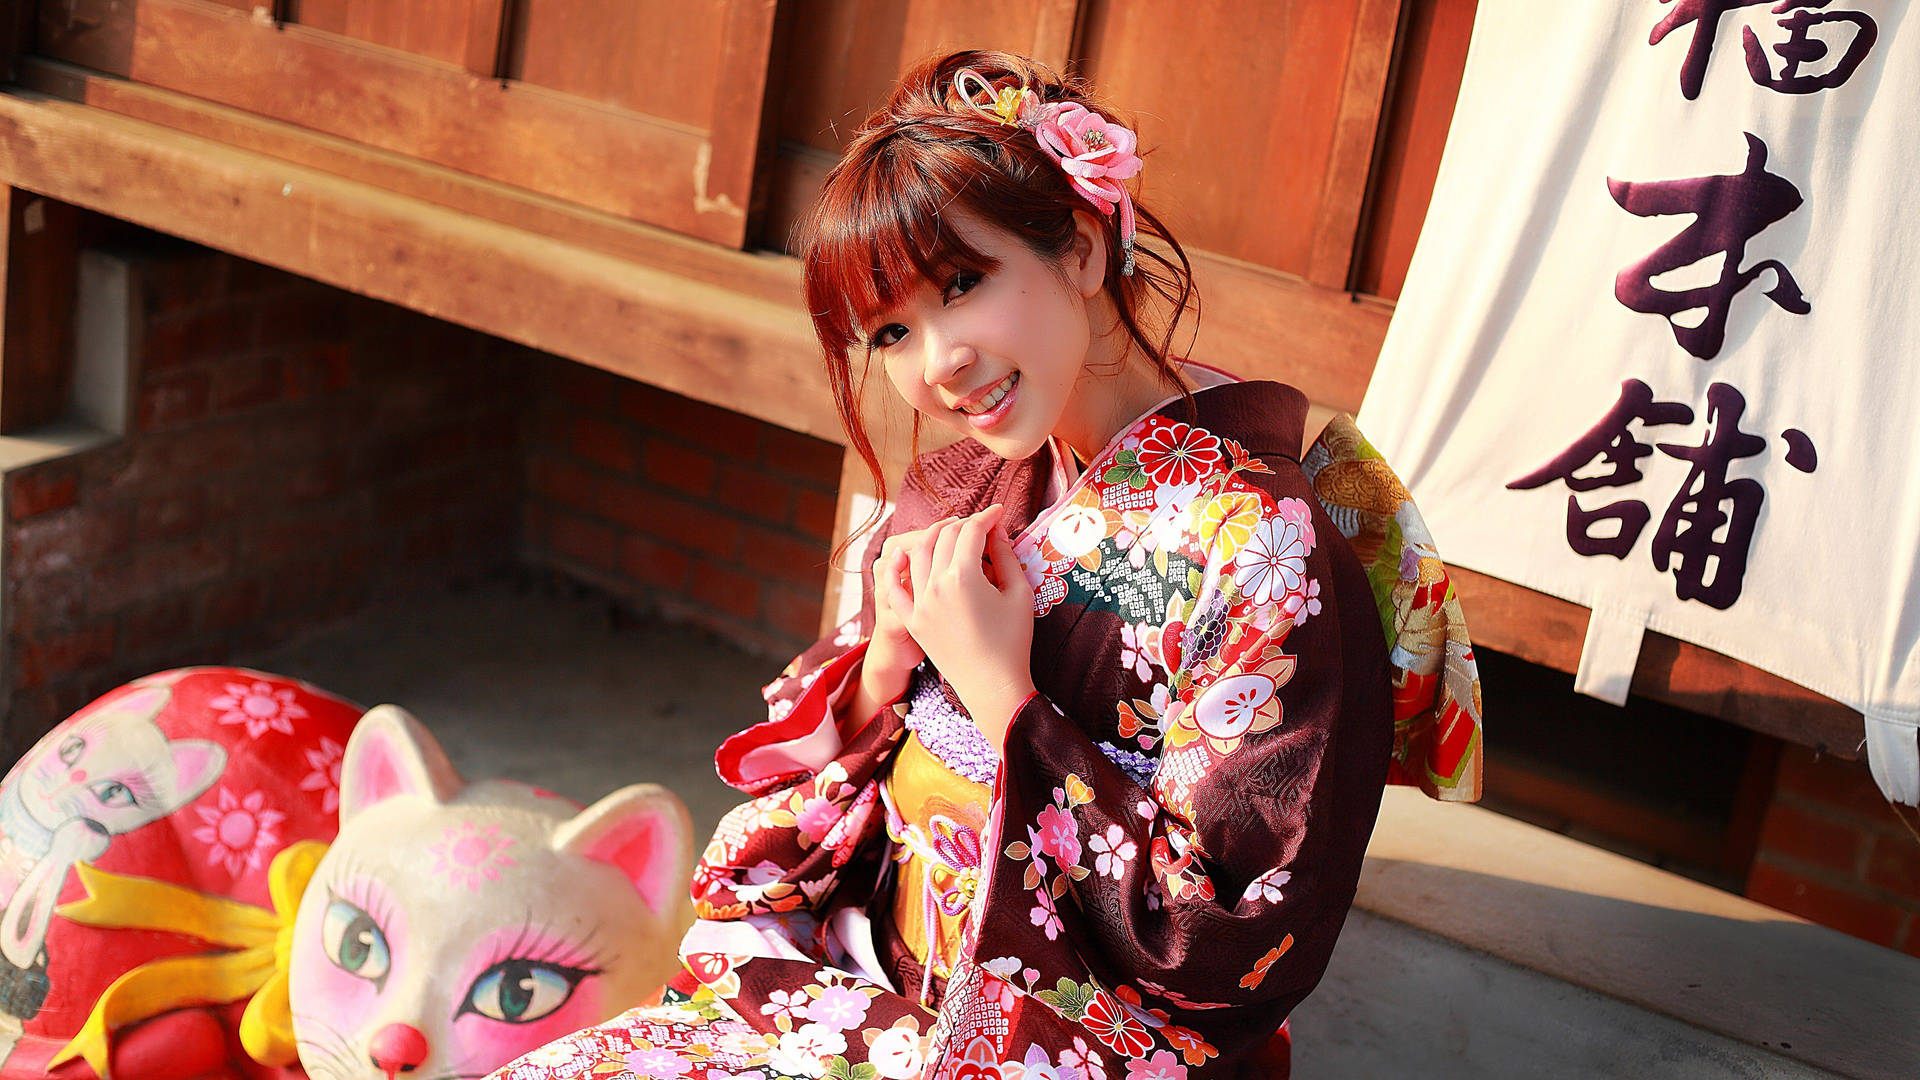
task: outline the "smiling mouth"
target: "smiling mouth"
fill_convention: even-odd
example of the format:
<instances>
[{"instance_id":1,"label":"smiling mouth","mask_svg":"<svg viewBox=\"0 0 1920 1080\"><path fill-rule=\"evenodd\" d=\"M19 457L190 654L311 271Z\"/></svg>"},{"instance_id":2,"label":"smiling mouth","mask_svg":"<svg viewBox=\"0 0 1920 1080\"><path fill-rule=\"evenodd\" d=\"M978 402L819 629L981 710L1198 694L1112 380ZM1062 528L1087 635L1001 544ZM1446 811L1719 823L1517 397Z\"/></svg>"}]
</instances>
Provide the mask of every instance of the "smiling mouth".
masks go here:
<instances>
[{"instance_id":1,"label":"smiling mouth","mask_svg":"<svg viewBox=\"0 0 1920 1080\"><path fill-rule=\"evenodd\" d=\"M979 415L990 411L997 406L1018 381L1020 375L1016 370L991 388L982 396L972 403L955 407L957 411L971 415Z\"/></svg>"}]
</instances>

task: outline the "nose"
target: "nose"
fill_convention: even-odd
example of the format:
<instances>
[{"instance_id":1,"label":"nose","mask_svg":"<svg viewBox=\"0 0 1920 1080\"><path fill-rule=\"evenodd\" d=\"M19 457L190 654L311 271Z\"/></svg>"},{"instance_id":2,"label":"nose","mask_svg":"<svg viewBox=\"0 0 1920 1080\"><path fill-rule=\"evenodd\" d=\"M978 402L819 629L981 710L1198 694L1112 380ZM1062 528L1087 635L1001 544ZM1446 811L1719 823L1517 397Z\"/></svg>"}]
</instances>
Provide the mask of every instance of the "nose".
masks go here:
<instances>
[{"instance_id":1,"label":"nose","mask_svg":"<svg viewBox=\"0 0 1920 1080\"><path fill-rule=\"evenodd\" d=\"M977 353L970 345L929 335L929 356L925 365L924 380L929 387L938 387L948 384L977 360Z\"/></svg>"},{"instance_id":2,"label":"nose","mask_svg":"<svg viewBox=\"0 0 1920 1080\"><path fill-rule=\"evenodd\" d=\"M390 1023L376 1032L369 1043L369 1059L373 1066L381 1071L391 1080L398 1074L413 1071L428 1058L429 1048L426 1036L418 1028L402 1023Z\"/></svg>"}]
</instances>

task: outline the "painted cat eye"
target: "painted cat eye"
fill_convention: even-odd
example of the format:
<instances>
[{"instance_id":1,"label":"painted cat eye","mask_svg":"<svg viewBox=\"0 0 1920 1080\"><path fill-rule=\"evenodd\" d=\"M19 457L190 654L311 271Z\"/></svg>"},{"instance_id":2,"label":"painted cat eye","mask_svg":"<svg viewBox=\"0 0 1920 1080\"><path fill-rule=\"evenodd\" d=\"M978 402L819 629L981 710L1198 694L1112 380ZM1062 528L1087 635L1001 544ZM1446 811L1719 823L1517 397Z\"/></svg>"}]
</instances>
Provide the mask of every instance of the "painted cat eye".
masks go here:
<instances>
[{"instance_id":1,"label":"painted cat eye","mask_svg":"<svg viewBox=\"0 0 1920 1080\"><path fill-rule=\"evenodd\" d=\"M521 958L500 961L481 974L473 983L458 1015L471 1012L506 1023L528 1023L551 1014L567 1002L588 971Z\"/></svg>"},{"instance_id":2,"label":"painted cat eye","mask_svg":"<svg viewBox=\"0 0 1920 1080\"><path fill-rule=\"evenodd\" d=\"M130 788L126 785L117 781L103 781L90 787L90 791L101 805L109 807L126 807L135 805L136 800Z\"/></svg>"},{"instance_id":3,"label":"painted cat eye","mask_svg":"<svg viewBox=\"0 0 1920 1080\"><path fill-rule=\"evenodd\" d=\"M82 755L86 747L85 738L75 735L70 736L61 743L58 751L58 755L63 763L70 767L74 765Z\"/></svg>"},{"instance_id":4,"label":"painted cat eye","mask_svg":"<svg viewBox=\"0 0 1920 1080\"><path fill-rule=\"evenodd\" d=\"M384 934L371 915L350 902L335 897L323 915L322 940L327 956L341 970L378 984L383 981L391 966L391 954Z\"/></svg>"}]
</instances>

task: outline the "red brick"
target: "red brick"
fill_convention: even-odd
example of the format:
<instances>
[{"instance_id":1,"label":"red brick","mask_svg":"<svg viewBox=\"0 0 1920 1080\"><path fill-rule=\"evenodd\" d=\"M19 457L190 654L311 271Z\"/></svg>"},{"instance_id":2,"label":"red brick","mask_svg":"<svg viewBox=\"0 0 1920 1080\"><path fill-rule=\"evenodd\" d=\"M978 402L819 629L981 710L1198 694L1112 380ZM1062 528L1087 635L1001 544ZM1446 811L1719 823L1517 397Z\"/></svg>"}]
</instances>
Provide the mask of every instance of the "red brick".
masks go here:
<instances>
[{"instance_id":1,"label":"red brick","mask_svg":"<svg viewBox=\"0 0 1920 1080\"><path fill-rule=\"evenodd\" d=\"M713 457L704 452L659 439L648 439L645 447L644 466L646 479L668 489L703 498L713 494L718 467Z\"/></svg>"},{"instance_id":2,"label":"red brick","mask_svg":"<svg viewBox=\"0 0 1920 1080\"><path fill-rule=\"evenodd\" d=\"M231 577L209 583L200 590L201 613L199 626L202 630L215 633L223 633L259 620L264 610L266 592L263 581L258 577L251 576L243 578Z\"/></svg>"},{"instance_id":3,"label":"red brick","mask_svg":"<svg viewBox=\"0 0 1920 1080\"><path fill-rule=\"evenodd\" d=\"M239 556L250 565L265 565L296 555L334 551L342 547L352 538L367 531L368 515L357 509L358 504L350 503L279 514L258 514L239 521Z\"/></svg>"},{"instance_id":4,"label":"red brick","mask_svg":"<svg viewBox=\"0 0 1920 1080\"><path fill-rule=\"evenodd\" d=\"M230 296L244 296L276 290L318 290L326 288L286 271L248 260L233 258L228 271L227 289Z\"/></svg>"},{"instance_id":5,"label":"red brick","mask_svg":"<svg viewBox=\"0 0 1920 1080\"><path fill-rule=\"evenodd\" d=\"M205 249L187 249L177 256L157 260L149 266L135 269L143 312L148 321L180 313L214 302L223 293L230 257Z\"/></svg>"},{"instance_id":6,"label":"red brick","mask_svg":"<svg viewBox=\"0 0 1920 1080\"><path fill-rule=\"evenodd\" d=\"M351 304L346 295L330 289L308 286L275 297L259 299L252 306L253 342L271 348L306 345L339 341L350 324L346 320Z\"/></svg>"},{"instance_id":7,"label":"red brick","mask_svg":"<svg viewBox=\"0 0 1920 1080\"><path fill-rule=\"evenodd\" d=\"M17 521L76 504L78 494L77 468L63 463L17 470L9 475L8 511L11 518Z\"/></svg>"},{"instance_id":8,"label":"red brick","mask_svg":"<svg viewBox=\"0 0 1920 1080\"><path fill-rule=\"evenodd\" d=\"M640 438L633 431L601 417L581 414L573 417L568 444L575 456L582 460L622 474L636 473L640 457Z\"/></svg>"},{"instance_id":9,"label":"red brick","mask_svg":"<svg viewBox=\"0 0 1920 1080\"><path fill-rule=\"evenodd\" d=\"M740 547L741 523L710 509L710 504L669 495L637 483L610 480L602 487L595 508L602 517L635 531L663 540L689 551L725 561L731 560Z\"/></svg>"},{"instance_id":10,"label":"red brick","mask_svg":"<svg viewBox=\"0 0 1920 1080\"><path fill-rule=\"evenodd\" d=\"M147 432L164 430L204 418L208 412L211 381L205 372L187 372L174 375L154 377L147 380L139 391L136 409L138 430Z\"/></svg>"},{"instance_id":11,"label":"red brick","mask_svg":"<svg viewBox=\"0 0 1920 1080\"><path fill-rule=\"evenodd\" d=\"M837 510L837 500L835 496L810 489L800 488L795 491L795 504L792 522L799 531L824 543L831 542Z\"/></svg>"},{"instance_id":12,"label":"red brick","mask_svg":"<svg viewBox=\"0 0 1920 1080\"><path fill-rule=\"evenodd\" d=\"M624 414L649 427L692 446L708 450L724 458L742 461L752 461L764 423L749 416L676 395L639 383L630 383L622 392L619 403Z\"/></svg>"},{"instance_id":13,"label":"red brick","mask_svg":"<svg viewBox=\"0 0 1920 1080\"><path fill-rule=\"evenodd\" d=\"M123 613L120 634L120 651L124 659L135 662L145 661L195 638L194 598L183 595L172 595L144 604L136 605Z\"/></svg>"},{"instance_id":14,"label":"red brick","mask_svg":"<svg viewBox=\"0 0 1920 1080\"><path fill-rule=\"evenodd\" d=\"M702 559L694 562L691 592L692 597L722 613L748 620L758 617L762 590L760 582L737 570Z\"/></svg>"},{"instance_id":15,"label":"red brick","mask_svg":"<svg viewBox=\"0 0 1920 1080\"><path fill-rule=\"evenodd\" d=\"M622 569L627 576L644 585L678 592L686 590L692 559L684 553L648 537L627 533L620 540Z\"/></svg>"},{"instance_id":16,"label":"red brick","mask_svg":"<svg viewBox=\"0 0 1920 1080\"><path fill-rule=\"evenodd\" d=\"M251 419L226 417L183 431L169 431L139 440L134 455L127 465L108 479L104 487L107 492L135 493L154 480L165 482L198 481L240 466L258 464L259 425Z\"/></svg>"},{"instance_id":17,"label":"red brick","mask_svg":"<svg viewBox=\"0 0 1920 1080\"><path fill-rule=\"evenodd\" d=\"M1874 836L1866 867L1865 880L1870 884L1914 901L1916 906L1920 908L1920 842L1903 831L1897 834L1887 833Z\"/></svg>"},{"instance_id":18,"label":"red brick","mask_svg":"<svg viewBox=\"0 0 1920 1080\"><path fill-rule=\"evenodd\" d=\"M190 540L137 550L130 558L110 563L101 568L93 583L94 595L102 608L141 602L164 593L193 590L219 578L231 570L232 558L228 546L215 537L201 537Z\"/></svg>"},{"instance_id":19,"label":"red brick","mask_svg":"<svg viewBox=\"0 0 1920 1080\"><path fill-rule=\"evenodd\" d=\"M552 549L555 553L595 567L608 568L614 567L617 561L618 538L614 530L601 522L574 513L556 512L551 519L549 533Z\"/></svg>"},{"instance_id":20,"label":"red brick","mask_svg":"<svg viewBox=\"0 0 1920 1080\"><path fill-rule=\"evenodd\" d=\"M811 482L820 487L830 490L837 488L845 450L839 445L769 424L763 426L760 462L771 468Z\"/></svg>"},{"instance_id":21,"label":"red brick","mask_svg":"<svg viewBox=\"0 0 1920 1080\"><path fill-rule=\"evenodd\" d=\"M719 502L752 518L774 524L783 524L788 519L795 492L794 486L789 480L768 474L765 470L753 465L728 463L720 466L715 494Z\"/></svg>"},{"instance_id":22,"label":"red brick","mask_svg":"<svg viewBox=\"0 0 1920 1080\"><path fill-rule=\"evenodd\" d=\"M771 628L789 635L802 642L810 642L818 638L822 613L823 594L816 592L812 593L784 587L769 588L766 597L766 622Z\"/></svg>"},{"instance_id":23,"label":"red brick","mask_svg":"<svg viewBox=\"0 0 1920 1080\"><path fill-rule=\"evenodd\" d=\"M15 580L64 571L89 571L125 550L128 539L129 515L120 503L98 506L72 507L31 518L13 526L7 568L7 575Z\"/></svg>"},{"instance_id":24,"label":"red brick","mask_svg":"<svg viewBox=\"0 0 1920 1080\"><path fill-rule=\"evenodd\" d=\"M36 688L80 670L110 663L114 656L115 628L111 620L101 620L82 628L46 638L18 643L14 689L25 690Z\"/></svg>"},{"instance_id":25,"label":"red brick","mask_svg":"<svg viewBox=\"0 0 1920 1080\"><path fill-rule=\"evenodd\" d=\"M1834 929L1883 945L1891 945L1906 915L1905 911L1895 906L1800 875L1763 860L1754 864L1747 883L1747 895L1754 900L1785 910Z\"/></svg>"},{"instance_id":26,"label":"red brick","mask_svg":"<svg viewBox=\"0 0 1920 1080\"><path fill-rule=\"evenodd\" d=\"M285 395L285 381L282 361L277 357L268 356L231 361L213 370L211 408L218 412L231 412L255 408L281 400Z\"/></svg>"},{"instance_id":27,"label":"red brick","mask_svg":"<svg viewBox=\"0 0 1920 1080\"><path fill-rule=\"evenodd\" d=\"M152 321L146 327L140 345L140 371L148 377L176 369L205 364L238 355L250 347L252 339L252 315L245 310L223 305L189 315Z\"/></svg>"},{"instance_id":28,"label":"red brick","mask_svg":"<svg viewBox=\"0 0 1920 1080\"><path fill-rule=\"evenodd\" d=\"M355 372L351 347L343 343L332 343L290 351L284 358L285 396L293 400L339 392L355 383Z\"/></svg>"},{"instance_id":29,"label":"red brick","mask_svg":"<svg viewBox=\"0 0 1920 1080\"><path fill-rule=\"evenodd\" d=\"M179 535L203 525L207 519L206 489L198 486L154 491L136 501L133 512L133 538L136 543L144 543Z\"/></svg>"},{"instance_id":30,"label":"red brick","mask_svg":"<svg viewBox=\"0 0 1920 1080\"><path fill-rule=\"evenodd\" d=\"M575 510L593 512L601 493L600 479L585 467L536 451L529 463L529 482L532 493L539 497Z\"/></svg>"},{"instance_id":31,"label":"red brick","mask_svg":"<svg viewBox=\"0 0 1920 1080\"><path fill-rule=\"evenodd\" d=\"M610 413L631 381L594 366L564 360L549 366L544 373L544 379L565 403L577 409L596 414Z\"/></svg>"},{"instance_id":32,"label":"red brick","mask_svg":"<svg viewBox=\"0 0 1920 1080\"><path fill-rule=\"evenodd\" d=\"M86 621L91 612L87 604L84 571L68 570L63 572L37 574L10 581L7 586L6 625L4 632L23 638L35 638L69 630Z\"/></svg>"},{"instance_id":33,"label":"red brick","mask_svg":"<svg viewBox=\"0 0 1920 1080\"><path fill-rule=\"evenodd\" d=\"M1776 790L1877 824L1885 821L1887 814L1885 799L1876 786L1867 767L1863 763L1845 761L1832 755L1819 755L1807 748L1789 745L1782 751Z\"/></svg>"},{"instance_id":34,"label":"red brick","mask_svg":"<svg viewBox=\"0 0 1920 1080\"><path fill-rule=\"evenodd\" d=\"M818 593L824 586L827 569L827 545L804 540L786 533L754 525L743 526L745 532L742 558L761 576Z\"/></svg>"},{"instance_id":35,"label":"red brick","mask_svg":"<svg viewBox=\"0 0 1920 1080\"><path fill-rule=\"evenodd\" d=\"M1777 801L1766 810L1759 847L1763 850L1811 864L1851 874L1858 872L1865 837L1857 825L1833 819Z\"/></svg>"}]
</instances>

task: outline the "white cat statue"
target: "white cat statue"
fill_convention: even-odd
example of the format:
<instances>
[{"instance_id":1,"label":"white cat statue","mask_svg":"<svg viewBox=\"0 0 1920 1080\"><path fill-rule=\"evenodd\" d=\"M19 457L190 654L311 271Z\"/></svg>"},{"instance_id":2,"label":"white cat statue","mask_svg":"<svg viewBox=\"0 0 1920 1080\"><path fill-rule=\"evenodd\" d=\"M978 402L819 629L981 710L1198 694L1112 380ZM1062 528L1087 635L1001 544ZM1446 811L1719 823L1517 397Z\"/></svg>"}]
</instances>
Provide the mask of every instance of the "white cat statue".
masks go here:
<instances>
[{"instance_id":1,"label":"white cat statue","mask_svg":"<svg viewBox=\"0 0 1920 1080\"><path fill-rule=\"evenodd\" d=\"M679 969L675 945L692 920L687 888L693 857L691 826L684 804L666 789L648 783L622 788L583 810L564 798L515 782L492 780L465 785L426 728L397 706L379 706L363 716L347 744L341 773L338 835L313 874L293 925L289 986L293 1030L301 1064L313 1080L471 1080L565 1034L610 1018L642 1001Z\"/></svg>"}]
</instances>

